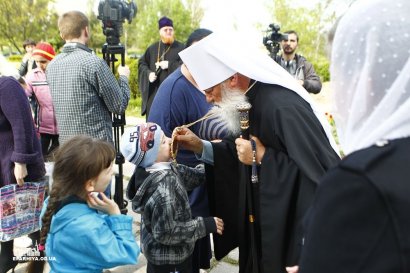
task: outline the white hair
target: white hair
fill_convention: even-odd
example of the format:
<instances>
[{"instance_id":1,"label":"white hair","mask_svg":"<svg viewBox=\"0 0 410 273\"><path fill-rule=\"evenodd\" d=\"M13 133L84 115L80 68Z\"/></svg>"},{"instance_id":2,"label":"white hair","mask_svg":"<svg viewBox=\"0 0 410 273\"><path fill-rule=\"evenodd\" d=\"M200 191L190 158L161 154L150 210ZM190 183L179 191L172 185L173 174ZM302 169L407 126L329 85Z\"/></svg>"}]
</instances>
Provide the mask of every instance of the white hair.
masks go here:
<instances>
[{"instance_id":1,"label":"white hair","mask_svg":"<svg viewBox=\"0 0 410 273\"><path fill-rule=\"evenodd\" d=\"M228 131L228 133L234 135L238 135L241 131L239 119L239 113L237 109L237 105L248 101L246 96L242 90L236 89L230 89L224 81L221 85L221 92L222 98L220 102L215 103L215 105L210 111L210 113L216 113L217 118L218 122L224 123L225 127Z\"/></svg>"}]
</instances>

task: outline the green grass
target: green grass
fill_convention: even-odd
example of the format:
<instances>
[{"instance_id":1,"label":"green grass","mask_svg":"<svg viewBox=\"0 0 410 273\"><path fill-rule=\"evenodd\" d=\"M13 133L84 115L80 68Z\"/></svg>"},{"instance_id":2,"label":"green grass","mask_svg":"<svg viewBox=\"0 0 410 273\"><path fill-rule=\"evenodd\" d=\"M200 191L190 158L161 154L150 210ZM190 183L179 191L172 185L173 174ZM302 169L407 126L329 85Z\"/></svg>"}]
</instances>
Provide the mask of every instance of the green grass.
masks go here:
<instances>
[{"instance_id":1,"label":"green grass","mask_svg":"<svg viewBox=\"0 0 410 273\"><path fill-rule=\"evenodd\" d=\"M130 99L128 106L126 110L126 116L141 117L141 99L139 96L138 98L132 99Z\"/></svg>"}]
</instances>

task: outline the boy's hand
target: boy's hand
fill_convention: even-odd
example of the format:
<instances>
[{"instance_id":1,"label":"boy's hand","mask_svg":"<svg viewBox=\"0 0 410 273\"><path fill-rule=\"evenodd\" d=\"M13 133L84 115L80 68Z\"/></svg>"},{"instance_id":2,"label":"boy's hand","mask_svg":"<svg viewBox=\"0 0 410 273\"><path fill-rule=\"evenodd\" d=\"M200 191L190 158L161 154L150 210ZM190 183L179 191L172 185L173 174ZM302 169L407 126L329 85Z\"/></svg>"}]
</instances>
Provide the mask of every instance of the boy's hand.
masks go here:
<instances>
[{"instance_id":1,"label":"boy's hand","mask_svg":"<svg viewBox=\"0 0 410 273\"><path fill-rule=\"evenodd\" d=\"M94 192L90 192L87 198L87 202L90 207L106 213L109 215L117 215L121 214L120 210L118 206L115 202L114 200L107 198L107 196L102 192L95 194ZM98 196L99 194L102 198L102 201Z\"/></svg>"},{"instance_id":2,"label":"boy's hand","mask_svg":"<svg viewBox=\"0 0 410 273\"><path fill-rule=\"evenodd\" d=\"M217 233L221 235L223 234L224 226L223 220L219 218L215 217L214 218L217 229Z\"/></svg>"}]
</instances>

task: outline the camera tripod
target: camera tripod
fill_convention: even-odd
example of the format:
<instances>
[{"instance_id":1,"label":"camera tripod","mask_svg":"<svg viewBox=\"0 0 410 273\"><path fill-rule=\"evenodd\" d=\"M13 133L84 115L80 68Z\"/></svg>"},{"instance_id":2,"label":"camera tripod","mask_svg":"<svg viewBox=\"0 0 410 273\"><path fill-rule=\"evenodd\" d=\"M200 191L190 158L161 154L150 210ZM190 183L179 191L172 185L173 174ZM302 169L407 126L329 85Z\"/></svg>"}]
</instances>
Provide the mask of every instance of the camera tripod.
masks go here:
<instances>
[{"instance_id":1,"label":"camera tripod","mask_svg":"<svg viewBox=\"0 0 410 273\"><path fill-rule=\"evenodd\" d=\"M117 204L122 214L127 214L127 206L128 202L124 200L123 187L123 165L125 162L124 156L120 153L120 138L124 131L124 125L126 124L125 117L125 113L122 115L113 114L113 121L112 125L114 133L114 143L116 154L115 162L118 166L118 172L115 176L115 185L114 200ZM103 46L102 51L104 60L106 61L108 66L112 68L113 75L115 72L115 62L119 60L115 58L116 53L121 55L121 65L124 66L125 64L125 50L124 46L120 44L116 45L110 45L106 43Z\"/></svg>"}]
</instances>

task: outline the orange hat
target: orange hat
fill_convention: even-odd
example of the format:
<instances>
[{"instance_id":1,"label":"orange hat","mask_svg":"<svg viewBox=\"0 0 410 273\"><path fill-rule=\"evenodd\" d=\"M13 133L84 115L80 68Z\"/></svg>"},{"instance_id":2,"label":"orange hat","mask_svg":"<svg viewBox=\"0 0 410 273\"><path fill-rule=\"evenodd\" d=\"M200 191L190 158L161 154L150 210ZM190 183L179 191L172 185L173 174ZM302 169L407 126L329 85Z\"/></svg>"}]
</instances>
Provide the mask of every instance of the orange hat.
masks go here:
<instances>
[{"instance_id":1,"label":"orange hat","mask_svg":"<svg viewBox=\"0 0 410 273\"><path fill-rule=\"evenodd\" d=\"M53 48L49 43L41 42L39 43L38 43L33 51L33 56L40 56L50 61L55 57L55 52Z\"/></svg>"}]
</instances>

